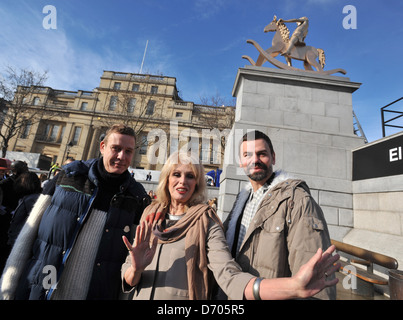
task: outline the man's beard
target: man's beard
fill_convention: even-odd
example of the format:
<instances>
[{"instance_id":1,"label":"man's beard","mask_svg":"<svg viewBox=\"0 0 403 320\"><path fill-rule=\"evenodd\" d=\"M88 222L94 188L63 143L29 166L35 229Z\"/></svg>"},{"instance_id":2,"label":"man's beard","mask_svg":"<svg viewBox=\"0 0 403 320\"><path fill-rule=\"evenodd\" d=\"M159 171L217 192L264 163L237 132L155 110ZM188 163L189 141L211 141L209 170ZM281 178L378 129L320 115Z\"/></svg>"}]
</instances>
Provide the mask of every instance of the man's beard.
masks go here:
<instances>
[{"instance_id":1,"label":"man's beard","mask_svg":"<svg viewBox=\"0 0 403 320\"><path fill-rule=\"evenodd\" d=\"M269 170L269 169L265 164L261 163L254 163L247 167L247 175L251 180L256 181L261 181L270 176L272 170ZM259 172L253 173L248 173L252 170L251 169L255 168L256 167L263 169L264 170Z\"/></svg>"}]
</instances>

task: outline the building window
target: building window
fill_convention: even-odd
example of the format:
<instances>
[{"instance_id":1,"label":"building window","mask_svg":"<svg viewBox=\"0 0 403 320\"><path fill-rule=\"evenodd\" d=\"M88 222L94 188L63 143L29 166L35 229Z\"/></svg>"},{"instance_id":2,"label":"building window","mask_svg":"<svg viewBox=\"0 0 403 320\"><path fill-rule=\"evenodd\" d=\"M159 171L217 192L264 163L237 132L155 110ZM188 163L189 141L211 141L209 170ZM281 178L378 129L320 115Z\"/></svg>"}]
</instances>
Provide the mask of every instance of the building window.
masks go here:
<instances>
[{"instance_id":1,"label":"building window","mask_svg":"<svg viewBox=\"0 0 403 320\"><path fill-rule=\"evenodd\" d=\"M199 153L199 138L195 136L190 136L187 145L187 150L189 151L197 157L197 156Z\"/></svg>"},{"instance_id":2,"label":"building window","mask_svg":"<svg viewBox=\"0 0 403 320\"><path fill-rule=\"evenodd\" d=\"M147 154L147 148L148 144L147 135L142 135L140 139L140 144L141 142L140 147L139 154L143 155Z\"/></svg>"},{"instance_id":3,"label":"building window","mask_svg":"<svg viewBox=\"0 0 403 320\"><path fill-rule=\"evenodd\" d=\"M40 102L40 98L39 97L35 97L33 100L33 105L37 106L37 104L38 106Z\"/></svg>"},{"instance_id":4,"label":"building window","mask_svg":"<svg viewBox=\"0 0 403 320\"><path fill-rule=\"evenodd\" d=\"M132 87L132 91L137 92L139 91L139 84L133 84Z\"/></svg>"},{"instance_id":5,"label":"building window","mask_svg":"<svg viewBox=\"0 0 403 320\"><path fill-rule=\"evenodd\" d=\"M172 137L170 139L170 151L169 149L170 154L179 150L179 142L178 138Z\"/></svg>"},{"instance_id":6,"label":"building window","mask_svg":"<svg viewBox=\"0 0 403 320\"><path fill-rule=\"evenodd\" d=\"M134 111L135 106L136 102L136 98L130 98L128 103L127 110L128 113L133 113Z\"/></svg>"},{"instance_id":7,"label":"building window","mask_svg":"<svg viewBox=\"0 0 403 320\"><path fill-rule=\"evenodd\" d=\"M82 111L86 111L88 106L88 102L82 102L80 110Z\"/></svg>"},{"instance_id":8,"label":"building window","mask_svg":"<svg viewBox=\"0 0 403 320\"><path fill-rule=\"evenodd\" d=\"M49 140L52 141L56 142L58 139L60 129L60 125L53 125L51 128L49 136Z\"/></svg>"},{"instance_id":9,"label":"building window","mask_svg":"<svg viewBox=\"0 0 403 320\"><path fill-rule=\"evenodd\" d=\"M214 138L210 139L202 139L200 154L200 159L202 163L207 164L219 164L221 163L220 156L220 140Z\"/></svg>"},{"instance_id":10,"label":"building window","mask_svg":"<svg viewBox=\"0 0 403 320\"><path fill-rule=\"evenodd\" d=\"M22 128L22 132L20 136L21 139L26 139L29 135L30 130L32 125L30 122L26 122L28 123Z\"/></svg>"},{"instance_id":11,"label":"building window","mask_svg":"<svg viewBox=\"0 0 403 320\"><path fill-rule=\"evenodd\" d=\"M61 143L62 138L64 133L65 128L66 127L59 124L53 124L49 123L45 125L43 132L41 136L36 139L40 141L41 141L57 143Z\"/></svg>"},{"instance_id":12,"label":"building window","mask_svg":"<svg viewBox=\"0 0 403 320\"><path fill-rule=\"evenodd\" d=\"M200 153L200 159L203 164L205 164L209 163L210 145L210 139L206 141L203 138L202 141Z\"/></svg>"},{"instance_id":13,"label":"building window","mask_svg":"<svg viewBox=\"0 0 403 320\"><path fill-rule=\"evenodd\" d=\"M155 106L155 101L153 100L149 100L147 104L146 115L153 115Z\"/></svg>"},{"instance_id":14,"label":"building window","mask_svg":"<svg viewBox=\"0 0 403 320\"><path fill-rule=\"evenodd\" d=\"M109 107L110 112L111 111L114 111L116 109L118 98L117 96L111 96Z\"/></svg>"},{"instance_id":15,"label":"building window","mask_svg":"<svg viewBox=\"0 0 403 320\"><path fill-rule=\"evenodd\" d=\"M121 83L119 82L115 82L114 85L113 89L116 90L120 90L121 86Z\"/></svg>"},{"instance_id":16,"label":"building window","mask_svg":"<svg viewBox=\"0 0 403 320\"><path fill-rule=\"evenodd\" d=\"M183 116L183 112L176 112L176 118L182 117Z\"/></svg>"},{"instance_id":17,"label":"building window","mask_svg":"<svg viewBox=\"0 0 403 320\"><path fill-rule=\"evenodd\" d=\"M80 127L75 127L73 136L72 141L73 144L76 145L78 144L82 128Z\"/></svg>"},{"instance_id":18,"label":"building window","mask_svg":"<svg viewBox=\"0 0 403 320\"><path fill-rule=\"evenodd\" d=\"M157 94L158 92L158 86L152 86L151 89L151 93L153 94Z\"/></svg>"},{"instance_id":19,"label":"building window","mask_svg":"<svg viewBox=\"0 0 403 320\"><path fill-rule=\"evenodd\" d=\"M211 150L210 159L210 163L213 164L219 164L221 163L220 154L219 150L221 149L220 142L220 140L214 139L213 138L213 142Z\"/></svg>"}]
</instances>

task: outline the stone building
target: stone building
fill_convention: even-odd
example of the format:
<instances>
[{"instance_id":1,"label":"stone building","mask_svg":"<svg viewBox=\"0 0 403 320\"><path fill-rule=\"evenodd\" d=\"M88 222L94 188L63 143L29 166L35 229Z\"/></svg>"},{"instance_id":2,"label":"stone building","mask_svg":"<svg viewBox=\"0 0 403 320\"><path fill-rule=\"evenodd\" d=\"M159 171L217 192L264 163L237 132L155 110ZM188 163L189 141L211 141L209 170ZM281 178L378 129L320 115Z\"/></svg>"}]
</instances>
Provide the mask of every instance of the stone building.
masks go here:
<instances>
[{"instance_id":1,"label":"stone building","mask_svg":"<svg viewBox=\"0 0 403 320\"><path fill-rule=\"evenodd\" d=\"M76 91L57 90L50 87L40 87L30 88L30 94L24 99L31 107L29 112L35 112L36 107L44 105L50 114L41 114L39 118L29 123L9 143L9 151L16 151L38 153L51 157L54 163L62 164L68 157L85 160L99 156L99 143L107 129L112 123L124 123L134 128L136 135L136 151L131 167L149 170L160 170L167 155L174 150L185 148L197 153L208 171L222 167L222 159L224 152L225 136L231 128L235 115L234 107L199 105L189 101L184 101L180 98L174 77L108 71L104 71L98 87L91 91L80 90ZM19 90L24 90L23 86L18 88L17 95Z\"/></svg>"}]
</instances>

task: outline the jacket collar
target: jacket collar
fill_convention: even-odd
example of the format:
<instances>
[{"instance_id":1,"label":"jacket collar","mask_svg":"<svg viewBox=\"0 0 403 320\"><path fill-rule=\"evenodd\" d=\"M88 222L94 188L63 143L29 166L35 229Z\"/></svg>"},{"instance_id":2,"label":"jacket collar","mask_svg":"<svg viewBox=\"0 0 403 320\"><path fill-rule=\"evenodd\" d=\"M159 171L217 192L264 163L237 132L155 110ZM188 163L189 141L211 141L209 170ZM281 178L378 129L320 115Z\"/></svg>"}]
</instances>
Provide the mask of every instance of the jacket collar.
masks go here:
<instances>
[{"instance_id":1,"label":"jacket collar","mask_svg":"<svg viewBox=\"0 0 403 320\"><path fill-rule=\"evenodd\" d=\"M100 158L92 159L85 161L79 160L72 162L63 167L65 171L67 176L87 175L89 180L96 186L99 187L99 181L97 171L98 171L97 166L99 161L102 161L103 157ZM120 192L126 190L129 186L131 181L129 172L127 170L121 175L125 175L126 177L120 188Z\"/></svg>"},{"instance_id":2,"label":"jacket collar","mask_svg":"<svg viewBox=\"0 0 403 320\"><path fill-rule=\"evenodd\" d=\"M237 197L236 201L232 210L230 214L230 220L228 226L227 232L226 233L226 237L229 248L232 248L235 236L237 222L241 214L242 214L247 201L253 189L250 182L245 185L245 186L240 192ZM289 179L292 179L292 176L286 172L281 170L274 171L275 176L268 189L266 192L270 192L278 187L280 187L281 183Z\"/></svg>"},{"instance_id":3,"label":"jacket collar","mask_svg":"<svg viewBox=\"0 0 403 320\"><path fill-rule=\"evenodd\" d=\"M278 185L282 182L293 178L290 174L282 170L277 170L274 172L275 176L273 180L270 184L268 190L272 190ZM245 186L244 189L245 191L250 192L253 190L252 185L249 181Z\"/></svg>"}]
</instances>

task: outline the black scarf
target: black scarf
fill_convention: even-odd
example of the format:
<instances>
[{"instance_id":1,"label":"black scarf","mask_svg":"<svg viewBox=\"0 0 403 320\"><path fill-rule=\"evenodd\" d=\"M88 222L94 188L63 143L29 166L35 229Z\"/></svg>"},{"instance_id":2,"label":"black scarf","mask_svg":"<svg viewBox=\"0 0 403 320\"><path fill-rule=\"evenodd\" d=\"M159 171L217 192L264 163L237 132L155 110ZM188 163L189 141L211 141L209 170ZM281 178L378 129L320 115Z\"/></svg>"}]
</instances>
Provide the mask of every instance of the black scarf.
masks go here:
<instances>
[{"instance_id":1,"label":"black scarf","mask_svg":"<svg viewBox=\"0 0 403 320\"><path fill-rule=\"evenodd\" d=\"M111 200L115 194L117 194L121 185L123 184L127 177L126 175L127 171L122 174L114 174L107 172L104 166L102 156L97 163L97 171L96 173L99 180L98 187L99 187L98 194L94 202L94 208L104 211L108 211L109 209Z\"/></svg>"}]
</instances>

